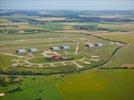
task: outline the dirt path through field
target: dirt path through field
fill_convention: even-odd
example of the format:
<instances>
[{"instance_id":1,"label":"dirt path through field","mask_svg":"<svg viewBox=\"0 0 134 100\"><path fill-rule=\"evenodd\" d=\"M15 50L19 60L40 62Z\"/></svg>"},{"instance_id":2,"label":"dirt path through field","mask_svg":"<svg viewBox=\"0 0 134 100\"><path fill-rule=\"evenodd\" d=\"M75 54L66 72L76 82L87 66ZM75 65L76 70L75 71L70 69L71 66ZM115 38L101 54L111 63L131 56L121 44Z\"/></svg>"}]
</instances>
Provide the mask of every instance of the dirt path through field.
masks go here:
<instances>
[{"instance_id":1,"label":"dirt path through field","mask_svg":"<svg viewBox=\"0 0 134 100\"><path fill-rule=\"evenodd\" d=\"M24 56L21 56L8 53L0 52L0 53L4 55L17 57L22 58L24 58Z\"/></svg>"}]
</instances>

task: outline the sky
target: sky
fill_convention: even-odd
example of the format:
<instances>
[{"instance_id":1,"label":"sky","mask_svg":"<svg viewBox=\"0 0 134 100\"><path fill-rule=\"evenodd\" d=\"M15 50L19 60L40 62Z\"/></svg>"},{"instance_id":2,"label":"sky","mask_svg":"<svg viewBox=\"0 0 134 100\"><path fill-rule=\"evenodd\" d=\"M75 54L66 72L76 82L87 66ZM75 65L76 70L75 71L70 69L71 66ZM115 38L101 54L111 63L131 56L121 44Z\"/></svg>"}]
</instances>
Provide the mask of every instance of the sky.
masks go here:
<instances>
[{"instance_id":1,"label":"sky","mask_svg":"<svg viewBox=\"0 0 134 100\"><path fill-rule=\"evenodd\" d=\"M29 10L134 10L134 0L0 0L0 9L12 9Z\"/></svg>"}]
</instances>

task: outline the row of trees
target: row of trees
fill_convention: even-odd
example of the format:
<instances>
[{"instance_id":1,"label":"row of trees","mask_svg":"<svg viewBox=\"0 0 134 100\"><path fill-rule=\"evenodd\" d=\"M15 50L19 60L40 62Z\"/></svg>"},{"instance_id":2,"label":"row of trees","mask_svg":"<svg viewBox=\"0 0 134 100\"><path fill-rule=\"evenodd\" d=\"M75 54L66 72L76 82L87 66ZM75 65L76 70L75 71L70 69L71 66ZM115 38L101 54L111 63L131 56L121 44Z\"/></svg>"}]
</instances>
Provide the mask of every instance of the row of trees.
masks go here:
<instances>
[{"instance_id":1,"label":"row of trees","mask_svg":"<svg viewBox=\"0 0 134 100\"><path fill-rule=\"evenodd\" d=\"M21 83L22 79L21 78L17 79L16 77L12 76L1 76L0 80L1 84L0 83L1 87L5 87L9 85L9 84L20 83Z\"/></svg>"},{"instance_id":2,"label":"row of trees","mask_svg":"<svg viewBox=\"0 0 134 100\"><path fill-rule=\"evenodd\" d=\"M22 88L18 86L19 87L13 88L13 89L8 91L8 93L13 93L23 91L23 89Z\"/></svg>"}]
</instances>

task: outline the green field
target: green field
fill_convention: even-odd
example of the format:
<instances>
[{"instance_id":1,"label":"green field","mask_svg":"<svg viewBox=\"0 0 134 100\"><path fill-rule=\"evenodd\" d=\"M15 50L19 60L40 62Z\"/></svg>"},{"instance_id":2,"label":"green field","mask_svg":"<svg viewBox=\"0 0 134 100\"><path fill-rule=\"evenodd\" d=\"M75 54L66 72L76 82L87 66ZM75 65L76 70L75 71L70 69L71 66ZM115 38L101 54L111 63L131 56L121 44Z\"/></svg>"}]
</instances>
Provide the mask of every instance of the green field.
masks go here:
<instances>
[{"instance_id":1,"label":"green field","mask_svg":"<svg viewBox=\"0 0 134 100\"><path fill-rule=\"evenodd\" d=\"M2 47L1 51L3 54L6 53L8 53L4 55L11 55L20 57L21 56L24 58L22 59L13 59L15 58L10 59L10 61L11 63L11 60L15 60L12 64L8 63L7 64L9 67L1 73L12 73L24 74L22 73L28 74L32 73L37 74L59 73L66 72L70 73L72 71L83 70L91 68L103 63L107 61L111 56L114 51L114 49L118 48L118 44L117 46L116 44L110 45L111 41L109 41L92 36L88 36L84 34L68 33L61 33L49 32L45 32L47 33L29 34L12 35L6 34L8 35L2 35L1 39ZM61 45L66 45L70 46L70 49L66 51L62 50L63 51L54 51L56 52L62 56L65 57L71 57L74 59L70 61L60 61L56 62L54 61L52 62L47 60L47 57L44 57L42 53L45 51L49 50L50 47L57 46L63 46ZM16 50L20 48L23 48L27 50L29 48L37 48L38 50L38 52L33 54L33 57L29 57L27 53L22 55L16 54ZM100 42L104 44L104 46L103 47L87 48L85 46L85 41L98 42ZM80 42L78 54L76 56L75 51L76 45L76 41L78 41ZM99 58L99 60L97 61L93 61L91 60L94 55L98 56ZM17 63L18 60L19 62L20 63L15 66L21 66L16 68L15 68L11 66ZM6 63L6 59L2 58L4 62L5 61ZM78 67L81 66L83 67L76 69L76 67ZM65 63L69 63L72 65L71 66L67 64ZM32 63L30 64L24 63L26 62ZM42 68L38 67L40 66L44 66ZM5 67L7 66L3 66L3 68ZM103 53L104 51L105 53L105 54ZM54 67L56 68L51 68Z\"/></svg>"},{"instance_id":2,"label":"green field","mask_svg":"<svg viewBox=\"0 0 134 100\"><path fill-rule=\"evenodd\" d=\"M113 40L125 42L130 44L134 44L134 38L133 40L134 36L133 32L123 32L125 33L117 32L112 32L114 33L109 33L99 34L97 35L107 39L112 39Z\"/></svg>"},{"instance_id":3,"label":"green field","mask_svg":"<svg viewBox=\"0 0 134 100\"><path fill-rule=\"evenodd\" d=\"M99 69L101 70L92 71L88 71L72 75L67 75L64 77L63 78L57 75L58 76L42 77L35 77L23 78L23 80L21 83L21 84L16 83L7 87L2 89L2 91L8 91L13 89L19 86L20 87L24 90L19 92L13 93L7 93L5 97L1 97L1 100L8 100L9 98L22 100L26 98L27 99L34 100L40 98L43 100L47 99L48 100L84 100L82 99L87 100L91 99L96 100L108 100L106 99L113 100L121 100L119 99L126 100L133 100L134 96L133 95L133 90L134 86L133 84L134 80L132 76L134 75L134 71L132 70L103 70Z\"/></svg>"},{"instance_id":4,"label":"green field","mask_svg":"<svg viewBox=\"0 0 134 100\"><path fill-rule=\"evenodd\" d=\"M73 75L72 77L65 78L64 82L61 82L58 86L60 93L63 95L64 99L65 100L83 100L84 97L84 100L91 100L89 99L98 100L108 100L106 99L113 100L121 100L119 99L126 100L131 100L134 98L133 93L134 91L130 88L134 88L133 81L134 83L134 79L131 77L134 73L133 70L98 70L91 72L89 71L81 73L77 75Z\"/></svg>"},{"instance_id":5,"label":"green field","mask_svg":"<svg viewBox=\"0 0 134 100\"><path fill-rule=\"evenodd\" d=\"M12 60L13 59L17 58L16 57L8 56L6 56L2 54L0 54L0 69L5 68L3 67L7 67L13 63Z\"/></svg>"},{"instance_id":6,"label":"green field","mask_svg":"<svg viewBox=\"0 0 134 100\"><path fill-rule=\"evenodd\" d=\"M134 51L133 53L134 47L130 46L125 46L125 47L120 49L116 54L116 57L113 57L111 61L103 66L103 68L113 68L120 67L124 64L134 64L134 58L133 60Z\"/></svg>"},{"instance_id":7,"label":"green field","mask_svg":"<svg viewBox=\"0 0 134 100\"><path fill-rule=\"evenodd\" d=\"M8 91L13 89L19 86L20 87L24 90L21 92L11 93L7 93L7 95L6 96L1 98L1 100L7 100L11 98L15 100L17 99L22 100L26 99L35 100L39 98L50 100L54 100L52 99L59 100L63 100L61 96L60 95L60 94L55 85L54 81L49 78L45 77L32 77L34 78L30 77L32 78L24 78L24 81L20 84L22 85L18 84L14 84L9 86L10 87L5 88L4 87L2 91L6 90Z\"/></svg>"}]
</instances>

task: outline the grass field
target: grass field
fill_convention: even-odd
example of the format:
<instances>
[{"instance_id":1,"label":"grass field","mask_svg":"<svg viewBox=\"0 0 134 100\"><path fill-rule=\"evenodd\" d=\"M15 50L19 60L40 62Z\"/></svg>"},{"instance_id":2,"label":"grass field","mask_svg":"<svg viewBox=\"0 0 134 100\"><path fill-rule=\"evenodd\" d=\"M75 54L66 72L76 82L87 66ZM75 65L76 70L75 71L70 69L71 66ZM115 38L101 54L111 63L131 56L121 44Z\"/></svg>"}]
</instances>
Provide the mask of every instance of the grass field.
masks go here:
<instances>
[{"instance_id":1,"label":"grass field","mask_svg":"<svg viewBox=\"0 0 134 100\"><path fill-rule=\"evenodd\" d=\"M9 100L9 98L22 100L27 99L34 100L40 98L43 100L47 99L48 100L91 100L89 99L98 100L108 100L106 99L113 100L121 100L119 99L126 100L133 100L134 96L133 95L133 90L134 86L133 84L134 80L132 76L134 75L134 70L104 70L98 69L100 70L92 71L87 71L77 74L67 75L64 77L63 78L58 75L57 76L41 77L35 77L23 78L23 82L22 80L21 84L14 84L10 85L7 87L2 89L3 92L8 91L13 89L19 86L20 87L24 90L19 92L13 93L8 93L6 92L6 96L2 97L1 96L1 100Z\"/></svg>"},{"instance_id":2,"label":"grass field","mask_svg":"<svg viewBox=\"0 0 134 100\"><path fill-rule=\"evenodd\" d=\"M101 67L106 68L111 68L122 67L123 64L134 64L134 56L133 58L134 53L133 50L134 52L134 47L132 46L125 46L125 47L120 49L116 54L116 57L112 58L112 60L103 66Z\"/></svg>"},{"instance_id":3,"label":"grass field","mask_svg":"<svg viewBox=\"0 0 134 100\"><path fill-rule=\"evenodd\" d=\"M99 34L97 35L107 39L112 39L113 40L125 42L130 44L134 44L134 36L133 32L111 32L113 33L109 33Z\"/></svg>"},{"instance_id":4,"label":"grass field","mask_svg":"<svg viewBox=\"0 0 134 100\"><path fill-rule=\"evenodd\" d=\"M63 100L63 99L60 95L59 91L57 89L53 80L50 79L52 78L42 77L35 77L31 78L25 78L23 82L22 81L21 85L19 84L15 84L11 85L8 87L3 89L2 91L6 90L8 91L13 89L19 86L24 90L22 92L10 93L6 93L8 94L4 97L0 97L1 99L2 100L8 100L12 98L12 99L17 100L22 100L27 99L32 100L36 100L40 98L50 100Z\"/></svg>"},{"instance_id":5,"label":"grass field","mask_svg":"<svg viewBox=\"0 0 134 100\"><path fill-rule=\"evenodd\" d=\"M15 57L9 56L1 54L0 55L0 69L2 69L2 68L10 66L12 64L13 64L12 58L13 59L17 58Z\"/></svg>"},{"instance_id":6,"label":"grass field","mask_svg":"<svg viewBox=\"0 0 134 100\"><path fill-rule=\"evenodd\" d=\"M60 92L64 98L64 100L83 100L84 97L84 100L91 100L89 99L96 100L121 100L119 99L126 100L133 100L134 96L133 97L133 92L132 88L134 88L133 81L134 83L134 79L131 77L134 73L134 71L132 70L97 70L92 72L88 71L81 73L80 74L71 76L72 77L65 78L65 80L59 84L57 86Z\"/></svg>"},{"instance_id":7,"label":"grass field","mask_svg":"<svg viewBox=\"0 0 134 100\"><path fill-rule=\"evenodd\" d=\"M41 74L65 72L77 71L76 68L77 67L82 66L82 69L86 69L91 68L95 66L103 63L108 60L114 50L114 49L118 47L116 44L110 45L110 42L105 40L94 37L89 35L89 36L83 34L69 33L59 33L51 32L47 32L45 33L31 34L23 35L25 34L17 35L2 35L1 44L2 42L2 47L1 52L4 52L15 55L17 55L19 54L16 54L16 50L20 48L23 48L27 50L29 48L37 48L38 50L38 52L34 54L32 58L28 57L28 54L25 54L19 55L25 57L25 59L20 61L16 59L16 61L19 61L19 66L22 66L20 67L15 68L11 67L8 67L8 69L4 70L4 73L18 73L23 74L21 73L26 72L27 74L32 72L35 74L39 73ZM48 50L49 50L50 47L57 46L63 46L61 45L66 45L70 46L70 49L65 52L64 50L62 51L55 51L59 54L66 57L71 57L75 60L67 61L60 61L58 62L62 64L56 64L56 62L54 61L48 61L46 57L43 56L43 51ZM96 42L100 42L104 44L104 46L102 47L90 48L86 48L85 45L85 41ZM80 43L78 54L78 55L75 54L76 42L77 41L81 42ZM100 58L99 59L98 61L93 61L89 60L95 55L96 55ZM46 68L50 67L51 68L47 69L38 68L40 66L48 67ZM30 64L25 63L27 58L28 59L30 59L26 61L30 63L32 64ZM70 65L66 65L69 61L71 63L71 67ZM47 66L45 65L38 65L41 64L47 64ZM16 62L12 63L14 64L18 63ZM6 59L2 59L5 61L6 61ZM26 67L29 65L31 67ZM73 63L75 63L75 67ZM105 53L105 54L103 53L104 51ZM13 59L12 57L11 61ZM36 65L37 68L35 68ZM63 67L63 68L61 67L62 65ZM53 67L54 67L56 68L52 68ZM59 68L59 72L58 70Z\"/></svg>"}]
</instances>

